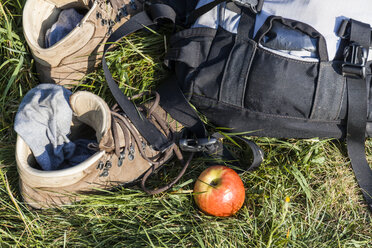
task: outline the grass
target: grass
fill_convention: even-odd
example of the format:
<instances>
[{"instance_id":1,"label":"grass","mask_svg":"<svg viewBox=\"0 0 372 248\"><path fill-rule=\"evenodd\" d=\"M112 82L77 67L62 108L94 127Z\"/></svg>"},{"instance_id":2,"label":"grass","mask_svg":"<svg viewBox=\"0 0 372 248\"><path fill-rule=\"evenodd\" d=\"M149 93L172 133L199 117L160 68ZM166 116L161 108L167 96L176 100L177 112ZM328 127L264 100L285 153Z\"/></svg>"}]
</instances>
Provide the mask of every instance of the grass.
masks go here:
<instances>
[{"instance_id":1,"label":"grass","mask_svg":"<svg viewBox=\"0 0 372 248\"><path fill-rule=\"evenodd\" d=\"M38 84L34 71L33 60L22 33L21 12L25 0L11 1L0 0L0 98L0 247L370 247L372 240L371 215L366 208L346 155L344 144L338 141L311 139L304 140L261 138L251 138L265 150L265 162L257 171L240 174L246 188L246 200L241 210L232 218L221 218L206 216L198 210L192 199L192 186L197 177L208 165L201 159L195 159L183 179L169 192L150 197L135 186L95 195L84 196L82 201L70 206L40 211L30 209L23 203L18 186L18 177L14 155L16 134L13 130L14 117L23 95ZM109 58L111 71L128 96L149 89L155 89L157 84L166 74L160 62L164 52L164 36L159 34L142 33L126 38ZM82 85L71 90L89 90L101 96L111 104L113 100L105 83L102 69L88 75ZM160 171L157 181L164 182L176 173L177 168L168 167ZM372 162L371 152L372 142L367 140L367 159ZM246 151L240 151L244 159Z\"/></svg>"}]
</instances>

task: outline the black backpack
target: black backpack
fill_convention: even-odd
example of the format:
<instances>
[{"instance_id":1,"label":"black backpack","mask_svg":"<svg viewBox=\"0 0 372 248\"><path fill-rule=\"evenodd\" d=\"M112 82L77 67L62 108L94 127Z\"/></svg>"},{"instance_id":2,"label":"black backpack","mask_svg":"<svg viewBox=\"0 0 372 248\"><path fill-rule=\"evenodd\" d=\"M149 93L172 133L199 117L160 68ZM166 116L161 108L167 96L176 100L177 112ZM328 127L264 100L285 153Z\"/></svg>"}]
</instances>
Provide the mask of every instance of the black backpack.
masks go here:
<instances>
[{"instance_id":1,"label":"black backpack","mask_svg":"<svg viewBox=\"0 0 372 248\"><path fill-rule=\"evenodd\" d=\"M367 24L351 19L344 18L340 23L337 33L340 39L337 52L333 60L329 60L326 41L322 34L306 23L277 16L269 16L259 29L255 30L256 18L264 4L264 0L203 1L207 3L198 7L198 1L190 0L146 1L146 11L138 14L113 33L108 42L117 41L124 36L143 28L166 20L184 27L182 31L175 33L170 39L170 47L164 63L175 73L159 88L162 107L176 119L187 127L190 135L180 141L180 149L193 152L213 150L217 140L208 136L203 124L189 104L189 101L216 126L231 128L233 132L250 132L250 135L283 138L300 138L323 137L346 139L348 153L357 180L369 207L372 211L372 171L367 163L364 146L365 138L372 136L372 112L371 61L367 61L369 49L371 45L371 27ZM160 150L169 145L159 132L143 117L139 116L133 105L121 92L113 80L103 57L103 66L108 84L118 103L130 118L147 141ZM232 28L219 25L214 28L195 24L196 20L217 7L222 8L229 14L227 21L236 26ZM246 141L253 151L256 157L250 169L257 167L262 159L262 151L250 141ZM109 48L110 44L106 44L105 52ZM298 57L297 54L306 54Z\"/></svg>"}]
</instances>

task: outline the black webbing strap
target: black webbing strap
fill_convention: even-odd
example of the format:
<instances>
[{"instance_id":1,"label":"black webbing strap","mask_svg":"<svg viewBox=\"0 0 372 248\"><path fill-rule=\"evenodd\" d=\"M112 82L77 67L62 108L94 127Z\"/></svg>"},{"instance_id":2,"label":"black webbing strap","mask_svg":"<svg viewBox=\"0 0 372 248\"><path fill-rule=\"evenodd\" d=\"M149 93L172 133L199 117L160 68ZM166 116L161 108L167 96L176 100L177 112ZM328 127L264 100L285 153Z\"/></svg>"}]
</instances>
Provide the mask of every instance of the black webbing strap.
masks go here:
<instances>
[{"instance_id":1,"label":"black webbing strap","mask_svg":"<svg viewBox=\"0 0 372 248\"><path fill-rule=\"evenodd\" d=\"M253 39L254 30L256 18L256 13L255 13L250 10L246 8L243 8L241 12L241 16L237 32L237 37L247 40L249 39Z\"/></svg>"},{"instance_id":2,"label":"black webbing strap","mask_svg":"<svg viewBox=\"0 0 372 248\"><path fill-rule=\"evenodd\" d=\"M365 150L365 135L367 119L367 92L365 74L365 65L371 40L370 41L371 30L369 25L351 19L349 22L350 27L349 44L345 51L345 62L343 65L343 74L346 78L347 88L348 109L347 122L347 135L346 140L348 153L356 179L362 191L369 208L372 212L372 172L366 159Z\"/></svg>"},{"instance_id":3,"label":"black webbing strap","mask_svg":"<svg viewBox=\"0 0 372 248\"><path fill-rule=\"evenodd\" d=\"M222 3L231 0L215 0L196 9L187 16L186 25L189 25L194 23L198 18L211 10L218 5Z\"/></svg>"},{"instance_id":4,"label":"black webbing strap","mask_svg":"<svg viewBox=\"0 0 372 248\"><path fill-rule=\"evenodd\" d=\"M112 43L118 41L123 37L149 26L156 24L157 18L151 19L144 11L134 16L112 33L104 47L104 51L102 60L102 64L106 80L113 95L120 107L136 127L140 133L153 148L159 151L163 151L171 145L171 142L147 119L138 111L133 103L123 94L113 78L110 72L106 62L105 56ZM164 5L164 9L171 12L171 7ZM161 18L164 18L164 12L161 12Z\"/></svg>"},{"instance_id":5,"label":"black webbing strap","mask_svg":"<svg viewBox=\"0 0 372 248\"><path fill-rule=\"evenodd\" d=\"M205 138L209 136L205 128L204 124L199 117L196 112L190 105L179 87L177 82L176 75L172 75L174 76L169 77L166 81L162 83L157 92L161 95L160 102L161 107L167 112L175 119L182 124L194 135L198 138Z\"/></svg>"},{"instance_id":6,"label":"black webbing strap","mask_svg":"<svg viewBox=\"0 0 372 248\"><path fill-rule=\"evenodd\" d=\"M242 141L247 145L248 145L252 152L253 159L251 164L248 168L244 169L247 171L251 171L257 169L261 164L264 158L264 153L260 147L255 143L241 136L235 136L238 138Z\"/></svg>"},{"instance_id":7,"label":"black webbing strap","mask_svg":"<svg viewBox=\"0 0 372 248\"><path fill-rule=\"evenodd\" d=\"M221 144L219 148L215 154L208 154L209 156L215 160L218 160L230 164L239 169L238 173L239 172L252 171L258 168L261 164L264 158L264 153L260 147L254 142L244 137L235 135L228 136L235 141L239 140L243 143L248 146L252 153L252 161L250 165L243 168L241 163L232 154L226 146ZM219 133L216 133L212 135L212 136L218 139L225 138L224 136ZM214 164L216 162L210 161Z\"/></svg>"}]
</instances>

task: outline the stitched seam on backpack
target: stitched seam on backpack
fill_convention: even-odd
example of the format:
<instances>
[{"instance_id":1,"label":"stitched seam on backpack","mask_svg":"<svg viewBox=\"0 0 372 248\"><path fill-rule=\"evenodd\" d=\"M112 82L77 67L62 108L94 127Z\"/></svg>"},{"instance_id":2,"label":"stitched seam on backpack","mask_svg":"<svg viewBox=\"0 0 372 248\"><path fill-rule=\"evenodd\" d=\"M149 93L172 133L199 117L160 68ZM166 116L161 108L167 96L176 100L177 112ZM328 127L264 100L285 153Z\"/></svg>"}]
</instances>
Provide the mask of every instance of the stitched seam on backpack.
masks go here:
<instances>
[{"instance_id":1,"label":"stitched seam on backpack","mask_svg":"<svg viewBox=\"0 0 372 248\"><path fill-rule=\"evenodd\" d=\"M270 55L274 56L278 58L284 59L285 60L294 62L300 64L305 64L309 65L307 64L315 65L319 64L319 60L318 62L309 62L297 60L283 56L281 56L279 55L266 50L258 46L257 45L257 49L258 49L263 52Z\"/></svg>"},{"instance_id":2,"label":"stitched seam on backpack","mask_svg":"<svg viewBox=\"0 0 372 248\"><path fill-rule=\"evenodd\" d=\"M242 110L255 114L269 116L278 118L291 119L306 121L311 122L331 123L339 123L342 121L340 120L321 120L305 118L295 117L279 115L277 115L261 112L250 110L246 108L242 107L240 107L227 103L219 101L216 101L215 99L204 96L200 96L194 95L191 97L200 98L206 98L215 102L217 102L217 104L220 104L228 106L235 109Z\"/></svg>"}]
</instances>

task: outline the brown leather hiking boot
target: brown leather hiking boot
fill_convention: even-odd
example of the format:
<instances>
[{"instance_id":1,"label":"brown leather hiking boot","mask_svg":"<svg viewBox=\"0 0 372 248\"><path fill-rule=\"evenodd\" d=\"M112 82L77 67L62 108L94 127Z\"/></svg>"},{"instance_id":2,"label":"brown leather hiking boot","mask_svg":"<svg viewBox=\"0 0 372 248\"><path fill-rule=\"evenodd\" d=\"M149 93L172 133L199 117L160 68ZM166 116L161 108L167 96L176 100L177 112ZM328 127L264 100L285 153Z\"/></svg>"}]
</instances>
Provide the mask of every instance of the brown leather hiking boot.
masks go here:
<instances>
[{"instance_id":1,"label":"brown leather hiking boot","mask_svg":"<svg viewBox=\"0 0 372 248\"><path fill-rule=\"evenodd\" d=\"M40 169L27 144L18 135L16 147L16 155L17 167L20 177L20 190L25 202L35 208L45 208L69 204L79 199L78 194L92 192L96 189L109 189L116 186L136 181L144 175L142 185L145 190L144 184L147 176L166 162L175 154L183 162L182 155L174 143L164 151L160 152L153 150L146 142L138 132L136 128L125 115L121 115L116 109L110 110L104 100L94 94L81 90L70 97L70 104L74 114L71 129L71 140L78 139L91 128L98 142L88 146L97 152L88 159L77 165L69 168L52 171L44 171ZM146 115L154 125L160 129L170 140L175 140L182 126L168 116L156 100L149 103L147 107L139 105L138 109ZM168 190L175 182L163 188ZM191 159L185 165L185 169Z\"/></svg>"},{"instance_id":2,"label":"brown leather hiking boot","mask_svg":"<svg viewBox=\"0 0 372 248\"><path fill-rule=\"evenodd\" d=\"M99 63L103 48L103 44L107 39L110 33L120 25L127 21L131 16L143 10L143 4L137 0L112 0L108 1L104 0L27 0L23 12L23 25L24 35L34 57L38 76L41 83L56 83L62 85L72 85L76 84ZM47 30L53 26L62 10L70 8L74 8L84 16L77 26L62 39L50 47L46 48L45 38Z\"/></svg>"}]
</instances>

